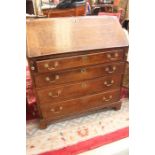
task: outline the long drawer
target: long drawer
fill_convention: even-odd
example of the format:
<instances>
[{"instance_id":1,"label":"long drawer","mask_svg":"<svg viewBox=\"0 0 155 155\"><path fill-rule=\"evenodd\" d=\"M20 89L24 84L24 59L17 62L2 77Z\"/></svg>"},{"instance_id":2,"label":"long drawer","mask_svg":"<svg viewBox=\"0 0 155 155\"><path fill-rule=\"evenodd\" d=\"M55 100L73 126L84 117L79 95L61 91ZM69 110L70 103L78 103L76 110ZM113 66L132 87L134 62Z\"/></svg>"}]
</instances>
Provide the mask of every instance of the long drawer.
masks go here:
<instances>
[{"instance_id":1,"label":"long drawer","mask_svg":"<svg viewBox=\"0 0 155 155\"><path fill-rule=\"evenodd\" d=\"M99 109L103 107L107 106L107 104L111 104L111 103L119 101L120 97L120 90L118 89L111 91L97 94L93 95L87 96L80 98L66 101L54 104L50 104L40 105L42 112L43 116L48 120L49 118L50 120L58 118L75 114L84 112L89 111L96 109Z\"/></svg>"},{"instance_id":2,"label":"long drawer","mask_svg":"<svg viewBox=\"0 0 155 155\"><path fill-rule=\"evenodd\" d=\"M66 85L62 85L54 88L52 86L40 89L37 91L39 99L41 103L49 103L47 102L54 103L59 101L66 100L81 97L89 94L93 94L98 92L105 91L110 89L119 88L121 83L121 75L115 75L113 76L107 76L103 78L99 78L91 80L83 81L78 83Z\"/></svg>"},{"instance_id":3,"label":"long drawer","mask_svg":"<svg viewBox=\"0 0 155 155\"><path fill-rule=\"evenodd\" d=\"M71 68L84 66L88 65L106 63L108 62L119 61L123 60L123 49L117 49L119 50L114 49L116 50L112 50L104 52L96 53L92 54L88 54L77 56L67 57L63 58L51 59L39 61L36 62L37 69L39 73L48 72L59 70L67 69Z\"/></svg>"},{"instance_id":4,"label":"long drawer","mask_svg":"<svg viewBox=\"0 0 155 155\"><path fill-rule=\"evenodd\" d=\"M36 87L51 86L55 86L59 84L61 84L73 82L77 81L86 80L99 77L108 76L106 75L122 74L124 71L124 62L121 62L117 63L113 63L101 65L97 65L93 66L85 67L77 69L68 70L64 71L59 71L52 73L37 74L34 76L35 82Z\"/></svg>"}]
</instances>

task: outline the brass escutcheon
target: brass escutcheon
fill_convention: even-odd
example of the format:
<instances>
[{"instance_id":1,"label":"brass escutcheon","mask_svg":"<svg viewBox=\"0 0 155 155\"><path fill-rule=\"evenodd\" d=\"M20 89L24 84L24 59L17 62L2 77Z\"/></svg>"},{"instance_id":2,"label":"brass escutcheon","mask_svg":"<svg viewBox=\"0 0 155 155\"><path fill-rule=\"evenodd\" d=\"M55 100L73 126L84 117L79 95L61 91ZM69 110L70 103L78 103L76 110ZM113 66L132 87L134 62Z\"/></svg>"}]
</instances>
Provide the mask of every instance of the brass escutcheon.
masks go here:
<instances>
[{"instance_id":1,"label":"brass escutcheon","mask_svg":"<svg viewBox=\"0 0 155 155\"><path fill-rule=\"evenodd\" d=\"M83 67L81 70L81 73L85 73L86 71L85 67L84 69Z\"/></svg>"}]
</instances>

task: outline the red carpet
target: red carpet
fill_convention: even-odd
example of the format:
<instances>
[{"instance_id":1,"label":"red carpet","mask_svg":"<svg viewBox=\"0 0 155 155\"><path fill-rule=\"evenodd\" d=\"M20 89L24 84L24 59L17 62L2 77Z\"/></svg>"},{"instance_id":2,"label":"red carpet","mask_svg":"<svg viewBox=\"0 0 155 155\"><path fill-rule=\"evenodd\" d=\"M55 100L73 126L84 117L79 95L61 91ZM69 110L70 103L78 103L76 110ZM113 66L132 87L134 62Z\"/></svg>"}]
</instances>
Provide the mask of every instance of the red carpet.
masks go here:
<instances>
[{"instance_id":1,"label":"red carpet","mask_svg":"<svg viewBox=\"0 0 155 155\"><path fill-rule=\"evenodd\" d=\"M26 145L27 151L27 155L33 155L31 154L42 155L48 155L53 154L58 155L56 154L71 155L78 154L83 152L88 151L112 142L128 137L128 131L129 121L128 110L129 104L128 99L122 99L122 106L119 111L111 110L106 110L87 115L73 119L71 119L56 123L51 123L46 130L38 130L38 119L27 121L26 130L27 140Z\"/></svg>"},{"instance_id":2,"label":"red carpet","mask_svg":"<svg viewBox=\"0 0 155 155\"><path fill-rule=\"evenodd\" d=\"M87 151L91 150L104 145L107 144L111 143L118 140L125 138L129 136L129 128L127 127L125 128L123 128L111 133L101 136L96 137L82 142L80 142L74 145L66 147L61 149L48 152L46 152L39 155L74 155Z\"/></svg>"}]
</instances>

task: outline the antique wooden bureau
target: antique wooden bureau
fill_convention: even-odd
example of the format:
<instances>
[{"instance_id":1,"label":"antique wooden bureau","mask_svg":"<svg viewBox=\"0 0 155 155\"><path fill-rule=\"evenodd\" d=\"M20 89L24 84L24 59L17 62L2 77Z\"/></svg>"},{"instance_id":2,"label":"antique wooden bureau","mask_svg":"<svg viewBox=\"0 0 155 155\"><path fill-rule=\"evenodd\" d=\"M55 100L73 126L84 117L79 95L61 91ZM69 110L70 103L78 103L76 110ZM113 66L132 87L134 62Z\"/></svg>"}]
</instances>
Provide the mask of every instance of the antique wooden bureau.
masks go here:
<instances>
[{"instance_id":1,"label":"antique wooden bureau","mask_svg":"<svg viewBox=\"0 0 155 155\"><path fill-rule=\"evenodd\" d=\"M40 115L40 121L39 128L46 128L49 123L66 118L73 117L107 107L113 108L117 110L121 109L120 93L126 58L128 50L128 41L124 32L118 20L114 17L91 16L93 17L67 17L61 18L31 19L27 19L27 58L31 72L31 78L32 76L34 90L37 100L37 104Z\"/></svg>"}]
</instances>

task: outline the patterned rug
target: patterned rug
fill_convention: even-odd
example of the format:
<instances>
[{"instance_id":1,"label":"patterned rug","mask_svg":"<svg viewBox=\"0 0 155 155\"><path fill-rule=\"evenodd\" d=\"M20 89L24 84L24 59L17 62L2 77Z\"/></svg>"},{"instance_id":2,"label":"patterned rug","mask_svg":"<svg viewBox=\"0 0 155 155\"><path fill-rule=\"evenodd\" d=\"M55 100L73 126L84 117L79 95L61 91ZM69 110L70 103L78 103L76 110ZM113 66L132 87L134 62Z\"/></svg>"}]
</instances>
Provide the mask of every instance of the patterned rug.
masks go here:
<instances>
[{"instance_id":1,"label":"patterned rug","mask_svg":"<svg viewBox=\"0 0 155 155\"><path fill-rule=\"evenodd\" d=\"M128 127L129 123L128 110L128 99L122 99L122 105L121 110L117 111L110 109L105 109L99 112L94 113L89 115L87 115L74 119L72 119L49 125L46 129L42 130L38 129L38 120L35 120L27 121L27 155L34 155L39 154L50 151L57 150L61 149L62 148L74 145L80 142L84 142L95 137L100 136L106 135L121 129L124 128Z\"/></svg>"}]
</instances>

